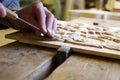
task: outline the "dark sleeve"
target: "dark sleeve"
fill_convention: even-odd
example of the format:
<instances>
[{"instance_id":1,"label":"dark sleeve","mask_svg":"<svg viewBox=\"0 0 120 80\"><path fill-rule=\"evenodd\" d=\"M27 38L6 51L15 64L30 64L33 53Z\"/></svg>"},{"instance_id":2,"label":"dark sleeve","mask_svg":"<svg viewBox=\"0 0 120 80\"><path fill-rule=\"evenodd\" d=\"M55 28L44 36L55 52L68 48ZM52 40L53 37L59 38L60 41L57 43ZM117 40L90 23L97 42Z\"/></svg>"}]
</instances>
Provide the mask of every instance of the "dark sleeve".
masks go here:
<instances>
[{"instance_id":1,"label":"dark sleeve","mask_svg":"<svg viewBox=\"0 0 120 80\"><path fill-rule=\"evenodd\" d=\"M3 0L2 3L4 6L10 9L14 10L18 10L20 6L19 4L19 0ZM0 18L0 29L5 29L9 27L7 25L11 26L6 22L8 21L4 20L1 20Z\"/></svg>"}]
</instances>

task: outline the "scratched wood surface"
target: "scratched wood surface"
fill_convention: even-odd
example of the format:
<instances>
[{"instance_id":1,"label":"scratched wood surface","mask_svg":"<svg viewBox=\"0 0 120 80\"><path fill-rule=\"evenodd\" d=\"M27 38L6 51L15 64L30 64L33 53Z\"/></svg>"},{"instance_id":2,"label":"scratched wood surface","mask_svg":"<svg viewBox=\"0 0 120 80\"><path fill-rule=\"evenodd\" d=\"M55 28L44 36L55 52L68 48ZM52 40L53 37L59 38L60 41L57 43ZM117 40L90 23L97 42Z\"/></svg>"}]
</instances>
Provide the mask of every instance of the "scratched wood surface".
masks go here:
<instances>
[{"instance_id":1,"label":"scratched wood surface","mask_svg":"<svg viewBox=\"0 0 120 80\"><path fill-rule=\"evenodd\" d=\"M73 55L71 56L61 65L53 71L51 75L47 78L44 80L119 80L120 78L119 73L120 75L120 60L110 59L100 57L96 56L80 55Z\"/></svg>"},{"instance_id":2,"label":"scratched wood surface","mask_svg":"<svg viewBox=\"0 0 120 80\"><path fill-rule=\"evenodd\" d=\"M49 74L52 68L51 69L52 65L52 59L54 55L56 52L57 51L49 48L46 48L32 45L24 44L16 42L0 47L0 80L41 80Z\"/></svg>"}]
</instances>

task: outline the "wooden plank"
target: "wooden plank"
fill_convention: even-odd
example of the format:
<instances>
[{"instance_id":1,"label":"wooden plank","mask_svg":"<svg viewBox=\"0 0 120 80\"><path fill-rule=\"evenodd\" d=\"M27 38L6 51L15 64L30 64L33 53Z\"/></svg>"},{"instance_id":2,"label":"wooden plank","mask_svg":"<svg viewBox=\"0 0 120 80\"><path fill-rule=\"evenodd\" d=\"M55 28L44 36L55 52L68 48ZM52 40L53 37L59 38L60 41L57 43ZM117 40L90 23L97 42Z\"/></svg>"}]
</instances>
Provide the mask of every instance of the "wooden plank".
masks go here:
<instances>
[{"instance_id":1,"label":"wooden plank","mask_svg":"<svg viewBox=\"0 0 120 80\"><path fill-rule=\"evenodd\" d=\"M104 11L100 10L91 9L89 10L69 10L68 12L69 20L76 18L81 17L93 18L98 19L111 20L115 20L119 21L120 19L120 14L116 12L117 13L113 12Z\"/></svg>"},{"instance_id":2,"label":"wooden plank","mask_svg":"<svg viewBox=\"0 0 120 80\"><path fill-rule=\"evenodd\" d=\"M15 32L16 30L9 28L10 29L6 29L0 30L0 46L2 46L15 41L16 40L6 39L5 40L5 35L8 34Z\"/></svg>"},{"instance_id":3,"label":"wooden plank","mask_svg":"<svg viewBox=\"0 0 120 80\"><path fill-rule=\"evenodd\" d=\"M32 44L42 46L53 48L58 48L63 45L66 46L72 47L71 48L71 50L76 52L80 52L88 54L97 55L107 57L113 58L120 59L120 51L112 50L104 48L99 48L87 46L73 44L67 43L61 41L55 40L57 41L53 40L50 40L42 37L42 38L38 36L32 35L34 34L26 33L22 33L19 32L15 33L7 35L5 36L8 38L14 39L24 43Z\"/></svg>"},{"instance_id":4,"label":"wooden plank","mask_svg":"<svg viewBox=\"0 0 120 80\"><path fill-rule=\"evenodd\" d=\"M0 80L43 80L43 78L47 76L51 71L52 63L52 59L56 52L57 51L50 48L46 48L38 46L31 45L19 43L17 42L13 43L11 43L11 44L0 47Z\"/></svg>"},{"instance_id":5,"label":"wooden plank","mask_svg":"<svg viewBox=\"0 0 120 80\"><path fill-rule=\"evenodd\" d=\"M116 60L112 59L102 58L94 56L90 56L86 55L88 56L78 55L73 55L71 56L61 65L53 71L51 75L47 78L44 80L119 80L120 78L119 73L120 75L120 60Z\"/></svg>"}]
</instances>

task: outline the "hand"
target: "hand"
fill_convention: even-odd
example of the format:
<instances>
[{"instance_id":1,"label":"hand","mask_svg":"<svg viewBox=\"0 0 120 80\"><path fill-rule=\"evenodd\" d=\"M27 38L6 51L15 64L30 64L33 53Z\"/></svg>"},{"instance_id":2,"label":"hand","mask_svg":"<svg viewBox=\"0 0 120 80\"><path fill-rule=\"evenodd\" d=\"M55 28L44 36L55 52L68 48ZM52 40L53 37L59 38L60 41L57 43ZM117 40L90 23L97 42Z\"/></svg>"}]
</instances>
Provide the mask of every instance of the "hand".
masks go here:
<instances>
[{"instance_id":1,"label":"hand","mask_svg":"<svg viewBox=\"0 0 120 80\"><path fill-rule=\"evenodd\" d=\"M0 2L0 17L5 17L6 16L6 12L4 7Z\"/></svg>"},{"instance_id":2,"label":"hand","mask_svg":"<svg viewBox=\"0 0 120 80\"><path fill-rule=\"evenodd\" d=\"M21 18L27 21L36 26L40 29L40 31L36 30L35 31L35 32L38 36L40 33L45 33L43 34L50 36L48 37L53 37L56 31L57 25L57 21L53 14L46 8L45 8L41 2L35 2L37 3L33 3L33 4L18 11L17 13L19 16Z\"/></svg>"}]
</instances>

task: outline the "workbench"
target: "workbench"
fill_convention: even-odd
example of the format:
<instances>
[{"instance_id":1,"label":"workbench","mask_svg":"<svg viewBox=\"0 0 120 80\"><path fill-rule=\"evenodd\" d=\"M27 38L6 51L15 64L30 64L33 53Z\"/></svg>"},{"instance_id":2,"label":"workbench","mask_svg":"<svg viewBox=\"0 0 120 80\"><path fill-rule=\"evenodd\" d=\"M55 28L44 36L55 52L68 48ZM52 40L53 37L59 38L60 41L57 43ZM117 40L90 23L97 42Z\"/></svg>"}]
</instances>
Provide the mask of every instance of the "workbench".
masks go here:
<instances>
[{"instance_id":1,"label":"workbench","mask_svg":"<svg viewBox=\"0 0 120 80\"><path fill-rule=\"evenodd\" d=\"M32 45L20 43L14 40L6 39L4 37L6 33L10 33L16 31L12 29L7 29L5 30L0 30L0 35L1 33L0 38L1 36L0 42L2 42L0 49L0 80L39 80L37 79L41 80L47 76L52 71L53 67L52 64L53 66L53 61L52 59L56 52L56 50L48 48Z\"/></svg>"},{"instance_id":2,"label":"workbench","mask_svg":"<svg viewBox=\"0 0 120 80\"><path fill-rule=\"evenodd\" d=\"M67 15L68 19L66 20L71 20L76 18L81 17L93 18L98 19L111 20L118 20L119 22L120 18L120 13L118 12L111 12L100 10L95 9L81 10L78 9L74 10L76 9L72 9L67 11Z\"/></svg>"},{"instance_id":3,"label":"workbench","mask_svg":"<svg viewBox=\"0 0 120 80\"><path fill-rule=\"evenodd\" d=\"M109 58L96 56L83 54L84 53L71 52L72 55L63 63L56 68L54 70L54 64L55 64L53 60L54 57L57 52L57 50L55 49L49 48L33 45L22 43L15 41L11 41L13 42L8 44L8 41L5 42L5 43L7 42L7 44L0 47L0 80L44 80L42 79L49 80L119 80L120 78L119 73L120 75L120 60L116 59ZM75 22L80 21L84 23L92 24L95 20L93 19L84 18L80 18ZM110 22L114 22L115 25L113 25L118 27L120 23L119 23L115 21L107 21L103 23L105 24L113 24ZM0 34L4 32L5 33L9 31L8 29L4 31L0 31ZM1 34L0 36L2 36ZM3 36L2 38L4 38Z\"/></svg>"}]
</instances>

